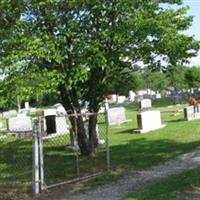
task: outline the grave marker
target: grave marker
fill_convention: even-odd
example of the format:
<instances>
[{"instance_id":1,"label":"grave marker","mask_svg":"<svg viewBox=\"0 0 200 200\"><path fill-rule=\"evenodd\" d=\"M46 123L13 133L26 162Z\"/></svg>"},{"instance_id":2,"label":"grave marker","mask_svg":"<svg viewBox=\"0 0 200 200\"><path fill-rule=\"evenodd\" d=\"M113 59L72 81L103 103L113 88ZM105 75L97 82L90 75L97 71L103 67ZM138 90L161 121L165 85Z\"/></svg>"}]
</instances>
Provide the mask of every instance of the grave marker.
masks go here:
<instances>
[{"instance_id":1,"label":"grave marker","mask_svg":"<svg viewBox=\"0 0 200 200\"><path fill-rule=\"evenodd\" d=\"M127 121L126 118L125 111L124 107L115 107L117 108L112 108L108 109L108 124L111 125L119 125L126 121Z\"/></svg>"},{"instance_id":2,"label":"grave marker","mask_svg":"<svg viewBox=\"0 0 200 200\"><path fill-rule=\"evenodd\" d=\"M152 107L152 104L150 99L144 99L139 102L139 106L140 110L148 109Z\"/></svg>"},{"instance_id":3,"label":"grave marker","mask_svg":"<svg viewBox=\"0 0 200 200\"><path fill-rule=\"evenodd\" d=\"M146 111L142 112L138 114L137 113L138 130L134 131L140 133L144 133L154 130L159 129L164 127L166 126L161 123L161 116L160 111Z\"/></svg>"}]
</instances>

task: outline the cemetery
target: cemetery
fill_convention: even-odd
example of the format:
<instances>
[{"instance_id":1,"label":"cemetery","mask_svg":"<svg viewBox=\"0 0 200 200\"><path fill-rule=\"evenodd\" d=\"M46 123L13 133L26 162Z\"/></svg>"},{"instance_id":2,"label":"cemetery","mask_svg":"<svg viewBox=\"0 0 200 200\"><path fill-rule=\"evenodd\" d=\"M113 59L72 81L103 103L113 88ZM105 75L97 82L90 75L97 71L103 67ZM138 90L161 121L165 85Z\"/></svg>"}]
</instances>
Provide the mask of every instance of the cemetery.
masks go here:
<instances>
[{"instance_id":1,"label":"cemetery","mask_svg":"<svg viewBox=\"0 0 200 200\"><path fill-rule=\"evenodd\" d=\"M2 0L0 4L0 155L0 200L29 200L33 199L44 200L187 200L200 199L200 65L199 1L177 0L153 1L124 0L112 1L86 1L44 0L40 1L12 0Z\"/></svg>"},{"instance_id":2,"label":"cemetery","mask_svg":"<svg viewBox=\"0 0 200 200\"><path fill-rule=\"evenodd\" d=\"M161 162L166 159L166 155L170 159L184 152L188 152L195 148L198 144L199 137L198 130L193 133L195 136L195 142L190 136L187 132L193 130L193 128L199 126L198 119L190 122L184 121L184 113L183 111L187 104L180 105L159 107L155 107L157 103L155 105L154 101L150 110L145 110L140 113L139 103L132 103L127 106L128 107L122 108L123 107L109 108L111 113L110 126L110 137L112 156L112 162L114 166L118 163L124 163L124 166L129 166L133 165L136 169L143 169L148 166L149 167ZM145 120L151 119L151 127L143 127L144 129L149 131L150 128L151 132L145 135L141 134L141 136L133 133L133 130L138 128L138 115L144 113L144 116L140 118L142 118L145 126ZM51 143L46 143L45 156L50 146L53 148L54 146L61 147L67 143L71 143L69 133L60 137L54 138ZM167 126L161 129L157 129L158 127L152 129L153 123L153 115L155 115L156 126L162 126L162 123ZM170 115L175 111L180 110L182 107L182 112L179 116ZM118 118L112 118L112 112L121 113ZM177 144L176 148L178 152L175 151L173 152L169 150L176 144ZM144 145L147 147L151 147L151 151L149 152L148 148L141 150L141 146ZM47 114L52 114L52 108L44 112ZM30 156L29 152L30 152L28 147L24 153ZM16 141L19 146L23 145L23 141ZM54 171L51 171L51 173L55 173L59 175L58 170ZM188 145L181 145L181 143L187 141ZM58 157L55 163L60 162L62 161ZM9 141L13 141L13 137L8 137ZM161 157L156 155L160 153L164 155ZM126 157L122 155L124 155L124 148L126 151ZM26 171L28 176L29 176L31 172ZM132 119L123 124L127 119ZM160 115L162 115L162 122L160 120ZM70 173L68 171L68 177L70 177ZM59 113L54 112L55 116ZM194 143L191 147L190 142ZM13 117L12 120L15 120L16 117ZM71 168L71 166L67 166L69 167L67 171ZM191 125L188 127L187 122ZM159 144L155 142L159 140ZM131 157L131 161L127 159ZM24 118L24 115L19 117ZM160 104L159 100L157 104ZM156 109L153 112L152 109ZM184 126L184 129L180 128ZM100 139L103 139L102 135ZM28 156L27 159L31 159ZM117 129L114 127L119 127ZM161 142L162 148L160 145ZM115 122L115 124L111 124ZM175 123L173 122L178 121Z\"/></svg>"}]
</instances>

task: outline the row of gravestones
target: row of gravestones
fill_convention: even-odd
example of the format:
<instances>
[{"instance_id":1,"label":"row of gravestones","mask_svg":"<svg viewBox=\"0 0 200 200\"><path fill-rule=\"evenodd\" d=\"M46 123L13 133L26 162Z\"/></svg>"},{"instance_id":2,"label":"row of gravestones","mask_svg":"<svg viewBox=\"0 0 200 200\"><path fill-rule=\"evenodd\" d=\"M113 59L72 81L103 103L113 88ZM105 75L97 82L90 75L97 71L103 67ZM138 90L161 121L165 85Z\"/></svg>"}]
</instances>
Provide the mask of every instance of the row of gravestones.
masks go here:
<instances>
[{"instance_id":1,"label":"row of gravestones","mask_svg":"<svg viewBox=\"0 0 200 200\"><path fill-rule=\"evenodd\" d=\"M11 111L3 112L2 114L2 118L6 119L8 132L31 132L32 130L32 121L30 116L28 116L28 112L25 112L19 113L15 110L9 110ZM61 104L56 104L51 110L54 112L53 115L55 115L55 121L57 130L54 132L60 134L58 133L66 132L68 129L68 125L67 127L66 120L62 116L66 114L65 110L64 109ZM49 130L49 132L47 131L50 135L51 133L50 127L49 129L50 124L48 120L50 119L47 117L53 113L48 113L48 109L44 111L44 130ZM27 104L25 104L25 106L24 110L28 111L29 110L30 112L29 105ZM62 131L60 127L58 124L62 124ZM36 109L33 110L36 111Z\"/></svg>"},{"instance_id":2,"label":"row of gravestones","mask_svg":"<svg viewBox=\"0 0 200 200\"><path fill-rule=\"evenodd\" d=\"M139 102L139 112L137 115L137 119L138 129L134 132L143 133L158 129L165 127L166 126L162 124L160 111L156 110L148 110L152 107L150 99L144 99ZM128 120L126 120L125 109L122 107L118 107L116 108L112 108L108 110L108 119L109 125L119 125ZM192 106L189 106L185 108L184 109L184 119L187 121L195 120L196 119L200 119L200 105L196 105Z\"/></svg>"},{"instance_id":3,"label":"row of gravestones","mask_svg":"<svg viewBox=\"0 0 200 200\"><path fill-rule=\"evenodd\" d=\"M197 105L193 106L189 106L186 108L184 108L184 117L186 121L192 121L190 120L200 119L200 105Z\"/></svg>"},{"instance_id":4,"label":"row of gravestones","mask_svg":"<svg viewBox=\"0 0 200 200\"><path fill-rule=\"evenodd\" d=\"M151 100L149 99L144 99L139 102L139 114L138 112L137 117L138 129L134 131L138 133L143 133L158 129L165 127L166 126L162 124L161 119L161 115L160 111L156 110L148 110L152 107ZM121 107L115 107L117 108L112 108L108 109L108 121L109 125L119 125L126 121L125 108Z\"/></svg>"},{"instance_id":5,"label":"row of gravestones","mask_svg":"<svg viewBox=\"0 0 200 200\"><path fill-rule=\"evenodd\" d=\"M44 109L44 115L42 118L42 135L43 139L47 139L70 133L70 137L71 141L70 148L75 149L77 148L77 143L75 135L67 123L67 113L64 107L60 104L55 104L55 105L48 109ZM31 137L30 133L31 134L33 127L32 121L30 116L29 115L28 117L26 113L20 114L13 111L12 112L10 112L6 119L7 119L8 129L7 131L10 133L17 133L19 139L23 138L28 132ZM98 143L103 145L105 141L102 139L100 139L98 126L97 124L96 128ZM85 125L86 134L89 139L88 127L86 122ZM10 113L12 114L11 116Z\"/></svg>"}]
</instances>

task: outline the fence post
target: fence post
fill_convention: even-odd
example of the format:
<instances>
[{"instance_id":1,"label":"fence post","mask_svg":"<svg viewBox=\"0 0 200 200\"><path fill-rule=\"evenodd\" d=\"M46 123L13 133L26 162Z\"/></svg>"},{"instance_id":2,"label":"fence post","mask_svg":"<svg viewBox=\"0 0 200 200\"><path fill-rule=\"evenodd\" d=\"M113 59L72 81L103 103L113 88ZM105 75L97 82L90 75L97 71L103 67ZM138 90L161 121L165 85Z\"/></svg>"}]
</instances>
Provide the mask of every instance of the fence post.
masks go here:
<instances>
[{"instance_id":1,"label":"fence post","mask_svg":"<svg viewBox=\"0 0 200 200\"><path fill-rule=\"evenodd\" d=\"M33 195L37 196L40 192L40 175L39 170L40 172L39 167L39 151L38 134L38 120L36 120L34 121L33 134L32 140L33 146L33 155L32 172L32 187Z\"/></svg>"},{"instance_id":2,"label":"fence post","mask_svg":"<svg viewBox=\"0 0 200 200\"><path fill-rule=\"evenodd\" d=\"M44 168L43 153L43 147L42 134L43 118L41 118L43 117L39 118L38 129L38 142L39 146L38 144L39 148L39 158L40 174L40 190L41 192L44 188Z\"/></svg>"},{"instance_id":3,"label":"fence post","mask_svg":"<svg viewBox=\"0 0 200 200\"><path fill-rule=\"evenodd\" d=\"M76 158L76 170L78 178L80 175L80 171L79 160L79 156L78 141L78 133L77 120L78 116L76 112L75 111L74 122L74 136L75 144Z\"/></svg>"},{"instance_id":4,"label":"fence post","mask_svg":"<svg viewBox=\"0 0 200 200\"><path fill-rule=\"evenodd\" d=\"M110 168L110 154L109 139L109 132L108 134L109 130L108 115L108 111L109 110L105 109L105 116L106 130L106 157L107 169L109 172Z\"/></svg>"}]
</instances>

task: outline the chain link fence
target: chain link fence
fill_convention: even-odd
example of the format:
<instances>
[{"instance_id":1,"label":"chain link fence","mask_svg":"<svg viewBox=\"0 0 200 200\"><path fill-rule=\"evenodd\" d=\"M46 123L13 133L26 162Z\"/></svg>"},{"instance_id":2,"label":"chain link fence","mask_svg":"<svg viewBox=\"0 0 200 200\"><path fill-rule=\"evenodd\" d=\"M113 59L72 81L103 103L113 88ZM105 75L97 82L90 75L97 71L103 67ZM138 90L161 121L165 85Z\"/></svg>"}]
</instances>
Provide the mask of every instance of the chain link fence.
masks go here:
<instances>
[{"instance_id":1,"label":"chain link fence","mask_svg":"<svg viewBox=\"0 0 200 200\"><path fill-rule=\"evenodd\" d=\"M18 118L14 117L9 120L1 116L0 117L0 193L9 191L9 192L13 190L19 192L30 192L32 181L32 123L31 118L25 117L24 125L22 122L22 118Z\"/></svg>"},{"instance_id":2,"label":"chain link fence","mask_svg":"<svg viewBox=\"0 0 200 200\"><path fill-rule=\"evenodd\" d=\"M69 182L77 181L83 179L84 177L88 177L96 175L108 169L109 167L108 157L109 149L107 127L106 118L105 114L97 114L91 113L89 114L83 114L63 116L51 116L41 117L39 121L39 137L41 137L42 145L42 173L43 188L50 188L62 184ZM89 130L89 118L92 114L92 116L96 115L97 119L97 124L95 130L97 137L97 146L96 150L95 155L91 156L86 156L82 155L78 143L78 138L80 135L79 131L86 133L86 140L90 141ZM82 119L84 124L81 130L78 123L78 118Z\"/></svg>"},{"instance_id":3,"label":"chain link fence","mask_svg":"<svg viewBox=\"0 0 200 200\"><path fill-rule=\"evenodd\" d=\"M110 161L109 152L108 127L107 119L105 113L90 113L86 114L79 114L64 116L39 116L32 118L24 115L15 117L8 119L0 116L0 191L13 187L16 191L31 192L31 185L35 195L42 191L41 190L51 188L63 184L81 180L95 176L109 169ZM80 132L85 133L87 142L91 140L89 121L90 116L96 116L97 123L94 132L97 137L96 151L95 154L88 156L83 155L79 147L78 137L82 137ZM82 119L83 123L81 128L80 128L78 119Z\"/></svg>"}]
</instances>

